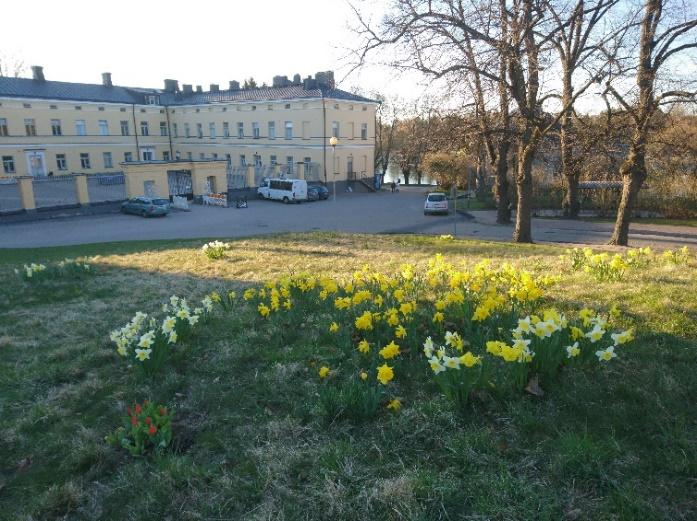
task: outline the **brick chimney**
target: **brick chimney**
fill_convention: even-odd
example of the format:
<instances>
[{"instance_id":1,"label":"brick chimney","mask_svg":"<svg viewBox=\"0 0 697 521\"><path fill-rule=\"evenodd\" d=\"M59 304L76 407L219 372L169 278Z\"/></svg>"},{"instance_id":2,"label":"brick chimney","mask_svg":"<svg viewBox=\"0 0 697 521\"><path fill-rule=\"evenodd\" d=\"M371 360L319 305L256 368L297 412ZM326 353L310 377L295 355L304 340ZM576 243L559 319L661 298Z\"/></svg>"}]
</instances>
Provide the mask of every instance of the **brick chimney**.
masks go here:
<instances>
[{"instance_id":1,"label":"brick chimney","mask_svg":"<svg viewBox=\"0 0 697 521\"><path fill-rule=\"evenodd\" d=\"M236 91L240 90L240 84L239 82L235 80L231 80L229 83L229 90L232 91Z\"/></svg>"},{"instance_id":2,"label":"brick chimney","mask_svg":"<svg viewBox=\"0 0 697 521\"><path fill-rule=\"evenodd\" d=\"M196 92L198 93L202 93L203 91L202 92L202 87L201 85L197 85L196 88Z\"/></svg>"},{"instance_id":3,"label":"brick chimney","mask_svg":"<svg viewBox=\"0 0 697 521\"><path fill-rule=\"evenodd\" d=\"M112 87L113 85L111 77L111 73L107 72L103 72L105 73L102 73L102 83L104 87Z\"/></svg>"},{"instance_id":4,"label":"brick chimney","mask_svg":"<svg viewBox=\"0 0 697 521\"><path fill-rule=\"evenodd\" d=\"M173 93L177 92L179 89L178 85L178 81L173 79L165 79L164 82L164 89L166 92Z\"/></svg>"},{"instance_id":5,"label":"brick chimney","mask_svg":"<svg viewBox=\"0 0 697 521\"><path fill-rule=\"evenodd\" d=\"M43 67L41 66L33 66L31 67L33 80L42 82L45 81L45 77L43 71Z\"/></svg>"},{"instance_id":6,"label":"brick chimney","mask_svg":"<svg viewBox=\"0 0 697 521\"><path fill-rule=\"evenodd\" d=\"M219 85L217 84L210 84L210 92L219 92Z\"/></svg>"},{"instance_id":7,"label":"brick chimney","mask_svg":"<svg viewBox=\"0 0 697 521\"><path fill-rule=\"evenodd\" d=\"M183 94L188 95L193 93L193 86L190 84L183 84L182 89L183 87Z\"/></svg>"}]
</instances>

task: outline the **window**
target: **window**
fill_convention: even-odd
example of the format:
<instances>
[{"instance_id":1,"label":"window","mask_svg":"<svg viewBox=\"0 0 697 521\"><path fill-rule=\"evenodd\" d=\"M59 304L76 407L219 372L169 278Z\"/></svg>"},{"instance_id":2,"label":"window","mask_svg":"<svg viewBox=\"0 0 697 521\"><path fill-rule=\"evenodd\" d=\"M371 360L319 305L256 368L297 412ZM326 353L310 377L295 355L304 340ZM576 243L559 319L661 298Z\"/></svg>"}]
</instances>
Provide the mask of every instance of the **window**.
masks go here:
<instances>
[{"instance_id":1,"label":"window","mask_svg":"<svg viewBox=\"0 0 697 521\"><path fill-rule=\"evenodd\" d=\"M271 155L270 158L270 165L272 166L276 166L277 164L277 156L275 155Z\"/></svg>"},{"instance_id":2,"label":"window","mask_svg":"<svg viewBox=\"0 0 697 521\"><path fill-rule=\"evenodd\" d=\"M104 152L103 154L104 168L111 168L113 167L112 154L111 152Z\"/></svg>"},{"instance_id":3,"label":"window","mask_svg":"<svg viewBox=\"0 0 697 521\"><path fill-rule=\"evenodd\" d=\"M75 110L79 110L78 111L82 110L82 107L80 106L75 106ZM26 104L25 107L26 109Z\"/></svg>"},{"instance_id":4,"label":"window","mask_svg":"<svg viewBox=\"0 0 697 521\"><path fill-rule=\"evenodd\" d=\"M229 154L226 154L226 160L228 164L228 168L231 164L231 154L227 153Z\"/></svg>"},{"instance_id":5,"label":"window","mask_svg":"<svg viewBox=\"0 0 697 521\"><path fill-rule=\"evenodd\" d=\"M62 132L61 123L59 119L52 119L51 122L51 127L52 135L54 136L58 136L62 135Z\"/></svg>"},{"instance_id":6,"label":"window","mask_svg":"<svg viewBox=\"0 0 697 521\"><path fill-rule=\"evenodd\" d=\"M259 139L260 137L260 131L259 124L258 122L254 122L252 123L253 137L255 139Z\"/></svg>"},{"instance_id":7,"label":"window","mask_svg":"<svg viewBox=\"0 0 697 521\"><path fill-rule=\"evenodd\" d=\"M268 138L271 139L275 139L276 137L275 126L275 122L273 121L269 121L268 124Z\"/></svg>"},{"instance_id":8,"label":"window","mask_svg":"<svg viewBox=\"0 0 697 521\"><path fill-rule=\"evenodd\" d=\"M120 112L126 112L126 108L125 107L121 107L120 110Z\"/></svg>"},{"instance_id":9,"label":"window","mask_svg":"<svg viewBox=\"0 0 697 521\"><path fill-rule=\"evenodd\" d=\"M293 156L287 156L286 161L288 174L293 174Z\"/></svg>"},{"instance_id":10,"label":"window","mask_svg":"<svg viewBox=\"0 0 697 521\"><path fill-rule=\"evenodd\" d=\"M245 167L247 166L245 154L242 154L238 157L240 157L240 165L241 167Z\"/></svg>"},{"instance_id":11,"label":"window","mask_svg":"<svg viewBox=\"0 0 697 521\"><path fill-rule=\"evenodd\" d=\"M125 152L124 155L124 162L131 162L133 161L133 157L132 152Z\"/></svg>"},{"instance_id":12,"label":"window","mask_svg":"<svg viewBox=\"0 0 697 521\"><path fill-rule=\"evenodd\" d=\"M339 135L340 129L339 122L335 121L333 122L332 123L332 136L337 138L341 137Z\"/></svg>"},{"instance_id":13,"label":"window","mask_svg":"<svg viewBox=\"0 0 697 521\"><path fill-rule=\"evenodd\" d=\"M81 136L85 136L86 134L86 129L85 120L76 120L75 123L76 135Z\"/></svg>"},{"instance_id":14,"label":"window","mask_svg":"<svg viewBox=\"0 0 697 521\"><path fill-rule=\"evenodd\" d=\"M170 152L168 151L164 151L163 154L163 160L166 161L170 161Z\"/></svg>"},{"instance_id":15,"label":"window","mask_svg":"<svg viewBox=\"0 0 697 521\"><path fill-rule=\"evenodd\" d=\"M200 153L199 155L199 159L201 160L205 160L205 153Z\"/></svg>"},{"instance_id":16,"label":"window","mask_svg":"<svg viewBox=\"0 0 697 521\"><path fill-rule=\"evenodd\" d=\"M141 135L144 136L149 136L149 125L147 121L141 121L140 125L141 131Z\"/></svg>"},{"instance_id":17,"label":"window","mask_svg":"<svg viewBox=\"0 0 697 521\"><path fill-rule=\"evenodd\" d=\"M213 153L212 152L211 157L213 160L217 160L218 159L218 155L217 153Z\"/></svg>"},{"instance_id":18,"label":"window","mask_svg":"<svg viewBox=\"0 0 697 521\"><path fill-rule=\"evenodd\" d=\"M161 122L160 123L160 136L167 136L168 134L167 123L163 121Z\"/></svg>"},{"instance_id":19,"label":"window","mask_svg":"<svg viewBox=\"0 0 697 521\"><path fill-rule=\"evenodd\" d=\"M98 109L98 111L105 111L105 108L103 106L99 106Z\"/></svg>"},{"instance_id":20,"label":"window","mask_svg":"<svg viewBox=\"0 0 697 521\"><path fill-rule=\"evenodd\" d=\"M259 154L254 154L254 166L256 167L260 167L262 166L262 162L261 157Z\"/></svg>"},{"instance_id":21,"label":"window","mask_svg":"<svg viewBox=\"0 0 697 521\"><path fill-rule=\"evenodd\" d=\"M63 171L67 170L67 163L65 154L57 154L56 156L56 160L57 168L59 171Z\"/></svg>"},{"instance_id":22,"label":"window","mask_svg":"<svg viewBox=\"0 0 697 521\"><path fill-rule=\"evenodd\" d=\"M368 127L367 123L362 123L361 126L361 139L363 140L367 140L368 136Z\"/></svg>"},{"instance_id":23,"label":"window","mask_svg":"<svg viewBox=\"0 0 697 521\"><path fill-rule=\"evenodd\" d=\"M203 136L202 124L198 123L196 124L197 132L197 136L200 140Z\"/></svg>"},{"instance_id":24,"label":"window","mask_svg":"<svg viewBox=\"0 0 697 521\"><path fill-rule=\"evenodd\" d=\"M290 121L286 121L285 124L285 139L292 139L293 137L293 123Z\"/></svg>"},{"instance_id":25,"label":"window","mask_svg":"<svg viewBox=\"0 0 697 521\"><path fill-rule=\"evenodd\" d=\"M122 121L120 122L121 134L123 136L128 136L129 134L129 126L128 121Z\"/></svg>"},{"instance_id":26,"label":"window","mask_svg":"<svg viewBox=\"0 0 697 521\"><path fill-rule=\"evenodd\" d=\"M150 161L154 160L154 151L151 149L143 149L142 152L142 161Z\"/></svg>"},{"instance_id":27,"label":"window","mask_svg":"<svg viewBox=\"0 0 697 521\"><path fill-rule=\"evenodd\" d=\"M289 104L285 104L285 109L290 109L291 107L291 105Z\"/></svg>"},{"instance_id":28,"label":"window","mask_svg":"<svg viewBox=\"0 0 697 521\"><path fill-rule=\"evenodd\" d=\"M210 124L209 122L209 134L211 139L217 138L216 137L216 127L215 123L211 122Z\"/></svg>"},{"instance_id":29,"label":"window","mask_svg":"<svg viewBox=\"0 0 697 521\"><path fill-rule=\"evenodd\" d=\"M109 136L108 123L106 120L99 120L98 124L99 130L99 134L103 136Z\"/></svg>"},{"instance_id":30,"label":"window","mask_svg":"<svg viewBox=\"0 0 697 521\"><path fill-rule=\"evenodd\" d=\"M347 137L351 140L353 140L355 136L355 123L353 122L349 122L348 124L348 128Z\"/></svg>"},{"instance_id":31,"label":"window","mask_svg":"<svg viewBox=\"0 0 697 521\"><path fill-rule=\"evenodd\" d=\"M192 159L192 152L187 152L187 158L190 162Z\"/></svg>"},{"instance_id":32,"label":"window","mask_svg":"<svg viewBox=\"0 0 697 521\"><path fill-rule=\"evenodd\" d=\"M9 134L8 130L7 119L5 118L0 118L0 136L7 137Z\"/></svg>"},{"instance_id":33,"label":"window","mask_svg":"<svg viewBox=\"0 0 697 521\"><path fill-rule=\"evenodd\" d=\"M90 169L91 167L89 155L88 153L80 153L80 159L81 167L85 169Z\"/></svg>"},{"instance_id":34,"label":"window","mask_svg":"<svg viewBox=\"0 0 697 521\"><path fill-rule=\"evenodd\" d=\"M178 126L175 122L173 125L173 131L174 137L178 137Z\"/></svg>"},{"instance_id":35,"label":"window","mask_svg":"<svg viewBox=\"0 0 697 521\"><path fill-rule=\"evenodd\" d=\"M188 139L190 136L190 127L189 123L185 123L185 135Z\"/></svg>"},{"instance_id":36,"label":"window","mask_svg":"<svg viewBox=\"0 0 697 521\"><path fill-rule=\"evenodd\" d=\"M146 100L147 104L151 105L155 105L159 103L159 96L146 96Z\"/></svg>"},{"instance_id":37,"label":"window","mask_svg":"<svg viewBox=\"0 0 697 521\"><path fill-rule=\"evenodd\" d=\"M4 172L7 174L15 173L15 167L14 160L13 156L2 156L2 160Z\"/></svg>"},{"instance_id":38,"label":"window","mask_svg":"<svg viewBox=\"0 0 697 521\"><path fill-rule=\"evenodd\" d=\"M58 106L57 108L57 105L50 105L49 109L50 108L52 110L57 110Z\"/></svg>"},{"instance_id":39,"label":"window","mask_svg":"<svg viewBox=\"0 0 697 521\"><path fill-rule=\"evenodd\" d=\"M362 111L367 111L367 106L362 106Z\"/></svg>"},{"instance_id":40,"label":"window","mask_svg":"<svg viewBox=\"0 0 697 521\"><path fill-rule=\"evenodd\" d=\"M27 136L36 136L36 128L35 121L33 118L29 118L24 120L26 133Z\"/></svg>"},{"instance_id":41,"label":"window","mask_svg":"<svg viewBox=\"0 0 697 521\"><path fill-rule=\"evenodd\" d=\"M340 108L339 104L334 104L334 108L335 110L339 110Z\"/></svg>"},{"instance_id":42,"label":"window","mask_svg":"<svg viewBox=\"0 0 697 521\"><path fill-rule=\"evenodd\" d=\"M175 160L177 161L181 160L181 152L177 150L175 153Z\"/></svg>"},{"instance_id":43,"label":"window","mask_svg":"<svg viewBox=\"0 0 697 521\"><path fill-rule=\"evenodd\" d=\"M229 138L230 136L229 123L227 122L223 122L223 135L225 138Z\"/></svg>"},{"instance_id":44,"label":"window","mask_svg":"<svg viewBox=\"0 0 697 521\"><path fill-rule=\"evenodd\" d=\"M238 134L238 138L241 139L244 137L244 125L242 122L238 122L237 125Z\"/></svg>"},{"instance_id":45,"label":"window","mask_svg":"<svg viewBox=\"0 0 697 521\"><path fill-rule=\"evenodd\" d=\"M251 110L254 111L255 111L257 107L253 105L252 107L251 105Z\"/></svg>"}]
</instances>

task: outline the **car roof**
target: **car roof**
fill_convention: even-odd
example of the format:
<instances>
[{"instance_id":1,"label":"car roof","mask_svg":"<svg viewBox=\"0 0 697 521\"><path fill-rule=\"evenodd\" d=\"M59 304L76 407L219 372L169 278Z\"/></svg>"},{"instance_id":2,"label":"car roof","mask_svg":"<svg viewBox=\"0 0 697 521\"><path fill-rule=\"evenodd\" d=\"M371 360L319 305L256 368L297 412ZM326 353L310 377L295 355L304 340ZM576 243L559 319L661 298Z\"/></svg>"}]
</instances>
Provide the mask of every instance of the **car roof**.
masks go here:
<instances>
[{"instance_id":1,"label":"car roof","mask_svg":"<svg viewBox=\"0 0 697 521\"><path fill-rule=\"evenodd\" d=\"M441 195L445 196L446 194L443 192L431 192L427 194L428 196L433 195Z\"/></svg>"}]
</instances>

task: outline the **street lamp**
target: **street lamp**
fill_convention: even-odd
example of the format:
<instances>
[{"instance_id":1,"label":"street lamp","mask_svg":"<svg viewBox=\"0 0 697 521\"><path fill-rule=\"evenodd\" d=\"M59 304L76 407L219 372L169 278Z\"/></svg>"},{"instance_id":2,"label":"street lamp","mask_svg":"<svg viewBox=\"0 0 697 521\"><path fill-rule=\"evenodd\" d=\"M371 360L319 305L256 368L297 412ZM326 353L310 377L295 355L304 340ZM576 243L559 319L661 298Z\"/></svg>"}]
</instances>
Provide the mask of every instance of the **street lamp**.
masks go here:
<instances>
[{"instance_id":1,"label":"street lamp","mask_svg":"<svg viewBox=\"0 0 697 521\"><path fill-rule=\"evenodd\" d=\"M339 141L336 136L332 136L329 141L332 148L332 161L333 185L333 200L336 201L336 178L337 172L334 172L335 168L335 148Z\"/></svg>"}]
</instances>

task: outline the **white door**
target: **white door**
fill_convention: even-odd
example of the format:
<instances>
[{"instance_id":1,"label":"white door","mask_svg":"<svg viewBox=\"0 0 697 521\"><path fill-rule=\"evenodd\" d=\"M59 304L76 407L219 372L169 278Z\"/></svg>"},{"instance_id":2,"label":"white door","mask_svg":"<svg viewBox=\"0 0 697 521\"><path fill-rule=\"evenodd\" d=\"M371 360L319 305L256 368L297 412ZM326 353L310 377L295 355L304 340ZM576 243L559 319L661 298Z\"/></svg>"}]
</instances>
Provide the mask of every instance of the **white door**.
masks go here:
<instances>
[{"instance_id":1,"label":"white door","mask_svg":"<svg viewBox=\"0 0 697 521\"><path fill-rule=\"evenodd\" d=\"M29 175L36 177L46 176L47 173L45 167L45 155L43 151L30 151L26 153Z\"/></svg>"}]
</instances>

